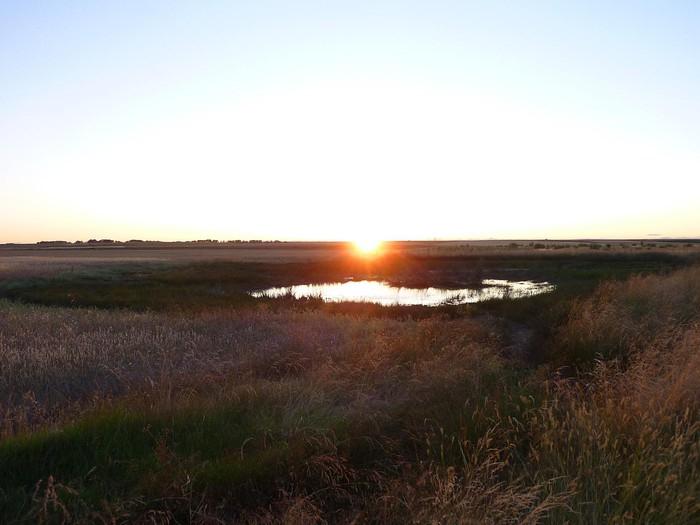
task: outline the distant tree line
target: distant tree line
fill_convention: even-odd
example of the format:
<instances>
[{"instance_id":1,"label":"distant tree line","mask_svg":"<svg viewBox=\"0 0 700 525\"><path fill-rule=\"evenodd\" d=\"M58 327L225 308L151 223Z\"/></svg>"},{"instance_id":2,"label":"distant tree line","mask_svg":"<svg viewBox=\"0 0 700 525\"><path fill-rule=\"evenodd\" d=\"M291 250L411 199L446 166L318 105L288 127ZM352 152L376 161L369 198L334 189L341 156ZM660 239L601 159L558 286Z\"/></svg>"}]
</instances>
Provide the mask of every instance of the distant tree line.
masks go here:
<instances>
[{"instance_id":1,"label":"distant tree line","mask_svg":"<svg viewBox=\"0 0 700 525\"><path fill-rule=\"evenodd\" d=\"M46 240L37 242L36 245L44 247L93 246L118 246L141 245L173 245L177 246L188 245L199 245L244 244L277 243L284 242L277 240L269 240L267 241L259 239L243 240L240 239L223 241L215 239L200 239L188 241L159 241L135 239L131 239L127 241L120 241L112 239L95 239L93 238L86 241L78 240L72 242L63 240Z\"/></svg>"}]
</instances>

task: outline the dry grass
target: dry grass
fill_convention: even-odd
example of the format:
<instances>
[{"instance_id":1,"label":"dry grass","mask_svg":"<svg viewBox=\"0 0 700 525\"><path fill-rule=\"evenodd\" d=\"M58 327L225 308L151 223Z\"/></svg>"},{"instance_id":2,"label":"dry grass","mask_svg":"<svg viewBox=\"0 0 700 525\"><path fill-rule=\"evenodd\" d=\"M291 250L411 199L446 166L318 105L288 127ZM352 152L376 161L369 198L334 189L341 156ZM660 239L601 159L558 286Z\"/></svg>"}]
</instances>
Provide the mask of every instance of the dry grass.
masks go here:
<instances>
[{"instance_id":1,"label":"dry grass","mask_svg":"<svg viewBox=\"0 0 700 525\"><path fill-rule=\"evenodd\" d=\"M533 426L534 442L532 451L534 464L546 474L555 472L576 480L579 518L583 523L695 523L700 517L700 343L700 267L678 271L665 277L635 277L623 283L605 284L591 297L574 305L569 320L557 334L556 347L562 355L581 364L596 356L592 369L576 379L554 381Z\"/></svg>"},{"instance_id":2,"label":"dry grass","mask_svg":"<svg viewBox=\"0 0 700 525\"><path fill-rule=\"evenodd\" d=\"M677 339L684 336L684 332L690 323L700 320L700 267L696 266L677 271L665 277L651 276L635 276L624 282L607 282L600 286L592 296L579 301L573 306L567 323L558 330L558 336L553 346L558 358L565 365L577 361L590 362L595 358L628 357L637 352L661 346L673 347Z\"/></svg>"},{"instance_id":3,"label":"dry grass","mask_svg":"<svg viewBox=\"0 0 700 525\"><path fill-rule=\"evenodd\" d=\"M17 491L6 507L25 520L157 523L464 523L699 523L700 510L700 268L690 268L666 276L640 277L600 287L592 296L575 303L566 322L555 331L549 346L553 361L534 371L501 353L505 341L496 324L486 318L381 319L308 310L255 308L185 315L36 307L0 302L0 393L4 444L0 444L0 466L21 465L31 483L0 486ZM43 449L63 452L79 465L64 466L59 458L38 454ZM559 364L577 364L578 373L562 377L553 372ZM119 487L125 473L135 477L127 490ZM55 434L38 432L45 427L65 429ZM91 485L106 487L95 500ZM115 464L130 466L127 470L108 470ZM52 467L43 468L35 458L43 458Z\"/></svg>"},{"instance_id":4,"label":"dry grass","mask_svg":"<svg viewBox=\"0 0 700 525\"><path fill-rule=\"evenodd\" d=\"M81 403L93 404L96 397L101 400L133 394L171 396L199 385L226 383L240 388L263 382L291 382L318 385L349 409L375 410L405 401L435 380L430 374L444 374L440 379L447 386L468 374L477 375L494 360L495 339L484 326L472 320L446 321L401 321L333 315L321 312L269 311L265 307L190 316L24 306L0 303L0 358L4 364L0 376L0 396L6 416L1 427L6 435L34 421L32 428ZM463 365L455 366L456 357L463 357ZM21 418L6 415L23 411Z\"/></svg>"},{"instance_id":5,"label":"dry grass","mask_svg":"<svg viewBox=\"0 0 700 525\"><path fill-rule=\"evenodd\" d=\"M130 246L104 247L97 246L87 247L52 248L33 245L0 246L0 279L3 265L34 267L58 265L74 266L83 264L138 263L160 262L177 263L200 261L261 262L294 262L327 260L357 255L351 244L343 242L268 242L249 244L225 244L201 246L194 244L173 245L168 243L154 244L148 247ZM488 241L391 241L384 245L383 252L396 256L443 257L538 257L542 258L567 256L571 257L591 255L622 255L637 256L645 254L662 254L697 259L700 255L700 242L636 241L623 240L613 241L513 241L492 240Z\"/></svg>"}]
</instances>

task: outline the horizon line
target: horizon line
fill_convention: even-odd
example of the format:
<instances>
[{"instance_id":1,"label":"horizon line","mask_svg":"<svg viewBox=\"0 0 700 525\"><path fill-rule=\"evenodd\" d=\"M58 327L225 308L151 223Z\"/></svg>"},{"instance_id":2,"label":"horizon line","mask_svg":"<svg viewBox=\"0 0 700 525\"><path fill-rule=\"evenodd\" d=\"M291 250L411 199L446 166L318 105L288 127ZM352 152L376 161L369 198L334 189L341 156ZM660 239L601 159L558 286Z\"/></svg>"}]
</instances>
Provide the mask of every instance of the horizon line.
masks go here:
<instances>
[{"instance_id":1,"label":"horizon line","mask_svg":"<svg viewBox=\"0 0 700 525\"><path fill-rule=\"evenodd\" d=\"M172 240L138 239L121 240L104 238L100 239L96 239L69 241L57 239L53 240L42 240L31 242L0 242L0 246L22 246L53 245L78 247L85 246L103 246L113 244L136 244L140 243L163 244L289 244L295 243L316 244L352 243L356 240L345 239L304 240L300 239L287 240L275 239L207 239ZM583 237L561 238L538 237L528 238L524 237L502 238L498 237L478 238L442 238L420 239L381 239L382 243L440 242L611 242L691 241L700 242L700 235L695 236L666 236L634 237Z\"/></svg>"}]
</instances>

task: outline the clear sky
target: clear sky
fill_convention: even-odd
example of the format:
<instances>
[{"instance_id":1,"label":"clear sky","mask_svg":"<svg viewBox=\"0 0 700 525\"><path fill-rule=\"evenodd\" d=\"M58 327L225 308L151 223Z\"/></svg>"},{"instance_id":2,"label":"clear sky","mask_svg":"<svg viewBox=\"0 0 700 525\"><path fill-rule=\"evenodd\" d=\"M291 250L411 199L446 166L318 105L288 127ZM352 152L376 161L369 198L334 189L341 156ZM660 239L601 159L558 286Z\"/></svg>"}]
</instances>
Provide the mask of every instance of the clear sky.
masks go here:
<instances>
[{"instance_id":1,"label":"clear sky","mask_svg":"<svg viewBox=\"0 0 700 525\"><path fill-rule=\"evenodd\" d=\"M406 239L700 236L700 1L571 2L364 1L80 2L0 2L0 242L100 238L131 239L255 238L272 239Z\"/></svg>"}]
</instances>

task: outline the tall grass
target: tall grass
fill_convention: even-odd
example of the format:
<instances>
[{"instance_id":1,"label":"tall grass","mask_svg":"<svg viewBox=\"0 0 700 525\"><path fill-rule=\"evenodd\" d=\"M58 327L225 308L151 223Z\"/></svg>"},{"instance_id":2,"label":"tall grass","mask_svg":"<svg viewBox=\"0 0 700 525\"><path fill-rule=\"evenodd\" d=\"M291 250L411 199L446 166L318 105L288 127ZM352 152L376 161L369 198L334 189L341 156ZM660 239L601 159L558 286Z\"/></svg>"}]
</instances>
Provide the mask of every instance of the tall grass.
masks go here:
<instances>
[{"instance_id":1,"label":"tall grass","mask_svg":"<svg viewBox=\"0 0 700 525\"><path fill-rule=\"evenodd\" d=\"M666 346L671 348L689 325L700 320L700 266L680 270L662 278L653 275L635 276L624 282L605 282L592 295L576 302L571 309L566 323L559 329L554 342L552 359L564 364L591 363L597 358L606 359L616 357L625 358L651 347Z\"/></svg>"},{"instance_id":2,"label":"tall grass","mask_svg":"<svg viewBox=\"0 0 700 525\"><path fill-rule=\"evenodd\" d=\"M334 310L261 307L187 314L49 308L0 303L0 398L2 402L0 456L0 516L6 522L267 523L699 523L700 514L700 269L691 268L663 276L640 277L599 287L592 295L577 301L546 343L548 361L538 368L526 368L500 323L488 317L468 318L387 319L358 314L337 314Z\"/></svg>"}]
</instances>

